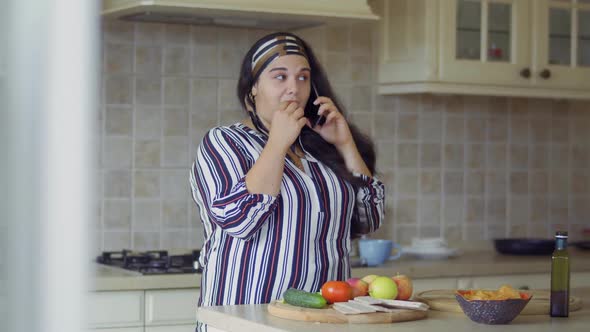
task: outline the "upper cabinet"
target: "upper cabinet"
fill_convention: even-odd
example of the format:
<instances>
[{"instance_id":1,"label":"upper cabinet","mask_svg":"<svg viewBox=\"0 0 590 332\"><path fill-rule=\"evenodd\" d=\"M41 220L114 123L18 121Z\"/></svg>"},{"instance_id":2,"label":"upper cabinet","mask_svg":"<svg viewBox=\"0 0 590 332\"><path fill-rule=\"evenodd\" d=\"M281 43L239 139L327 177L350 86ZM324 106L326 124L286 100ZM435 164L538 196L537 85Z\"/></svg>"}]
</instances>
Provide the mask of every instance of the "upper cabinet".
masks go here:
<instances>
[{"instance_id":1,"label":"upper cabinet","mask_svg":"<svg viewBox=\"0 0 590 332\"><path fill-rule=\"evenodd\" d=\"M590 0L374 0L372 4L376 13L382 17L379 23L379 93L384 94L413 93L424 92L539 97L590 99Z\"/></svg>"}]
</instances>

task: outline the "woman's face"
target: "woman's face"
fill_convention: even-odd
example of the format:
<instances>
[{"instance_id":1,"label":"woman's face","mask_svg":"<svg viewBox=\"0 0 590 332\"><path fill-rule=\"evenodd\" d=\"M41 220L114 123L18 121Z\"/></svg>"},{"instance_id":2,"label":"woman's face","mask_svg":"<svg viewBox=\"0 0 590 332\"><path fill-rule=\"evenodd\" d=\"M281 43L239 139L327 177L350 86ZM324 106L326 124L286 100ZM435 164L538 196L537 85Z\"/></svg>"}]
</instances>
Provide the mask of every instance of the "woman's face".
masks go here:
<instances>
[{"instance_id":1,"label":"woman's face","mask_svg":"<svg viewBox=\"0 0 590 332\"><path fill-rule=\"evenodd\" d=\"M258 80L253 87L252 92L255 97L256 111L265 126L270 127L274 112L279 109L281 102L296 101L300 107L304 108L310 95L310 65L305 57L298 55L287 55L277 57L266 67L260 75Z\"/></svg>"}]
</instances>

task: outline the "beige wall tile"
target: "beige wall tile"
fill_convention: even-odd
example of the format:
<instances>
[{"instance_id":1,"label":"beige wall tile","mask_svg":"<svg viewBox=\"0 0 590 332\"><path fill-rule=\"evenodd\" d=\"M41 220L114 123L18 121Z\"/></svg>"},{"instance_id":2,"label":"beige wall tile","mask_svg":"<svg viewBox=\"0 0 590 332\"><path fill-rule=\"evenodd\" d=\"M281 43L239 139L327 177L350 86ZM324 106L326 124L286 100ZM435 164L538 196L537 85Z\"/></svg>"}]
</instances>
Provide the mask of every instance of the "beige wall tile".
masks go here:
<instances>
[{"instance_id":1,"label":"beige wall tile","mask_svg":"<svg viewBox=\"0 0 590 332\"><path fill-rule=\"evenodd\" d=\"M568 199L563 197L557 197L553 196L555 197L550 197L549 204L549 215L551 223L561 223L568 220L569 206Z\"/></svg>"},{"instance_id":2,"label":"beige wall tile","mask_svg":"<svg viewBox=\"0 0 590 332\"><path fill-rule=\"evenodd\" d=\"M493 198L488 201L486 208L486 220L488 223L505 224L507 220L507 202L506 198Z\"/></svg>"},{"instance_id":3,"label":"beige wall tile","mask_svg":"<svg viewBox=\"0 0 590 332\"><path fill-rule=\"evenodd\" d=\"M379 169L384 170L393 169L395 166L395 151L396 145L391 143L390 141L378 141L376 145L377 155L377 164Z\"/></svg>"},{"instance_id":4,"label":"beige wall tile","mask_svg":"<svg viewBox=\"0 0 590 332\"><path fill-rule=\"evenodd\" d=\"M529 193L528 186L528 173L526 172L520 172L516 171L510 173L510 183L511 193L514 194L521 195L525 195Z\"/></svg>"},{"instance_id":5,"label":"beige wall tile","mask_svg":"<svg viewBox=\"0 0 590 332\"><path fill-rule=\"evenodd\" d=\"M423 142L440 142L442 139L442 133L443 129L442 124L442 117L434 115L429 115L427 116L421 116L419 120L419 130L420 136Z\"/></svg>"},{"instance_id":6,"label":"beige wall tile","mask_svg":"<svg viewBox=\"0 0 590 332\"><path fill-rule=\"evenodd\" d=\"M397 145L398 146L397 163L398 167L403 168L416 168L418 165L418 145L413 143L402 143Z\"/></svg>"},{"instance_id":7,"label":"beige wall tile","mask_svg":"<svg viewBox=\"0 0 590 332\"><path fill-rule=\"evenodd\" d=\"M165 137L163 140L162 167L186 167L189 165L188 150L188 137Z\"/></svg>"},{"instance_id":8,"label":"beige wall tile","mask_svg":"<svg viewBox=\"0 0 590 332\"><path fill-rule=\"evenodd\" d=\"M105 54L105 66L104 71L113 74L130 74L133 70L133 45L119 44L107 43L104 50Z\"/></svg>"},{"instance_id":9,"label":"beige wall tile","mask_svg":"<svg viewBox=\"0 0 590 332\"><path fill-rule=\"evenodd\" d=\"M356 86L351 89L352 94L351 95L351 104L350 108L354 111L367 111L372 109L372 88L369 86Z\"/></svg>"},{"instance_id":10,"label":"beige wall tile","mask_svg":"<svg viewBox=\"0 0 590 332\"><path fill-rule=\"evenodd\" d=\"M160 172L161 176L161 180L162 196L168 199L174 199L176 200L186 198L188 193L190 192L189 188L188 177L188 170L185 168L178 170L163 170Z\"/></svg>"},{"instance_id":11,"label":"beige wall tile","mask_svg":"<svg viewBox=\"0 0 590 332\"><path fill-rule=\"evenodd\" d=\"M483 223L485 216L485 202L484 198L478 198L472 197L474 198L467 198L466 217L466 223Z\"/></svg>"},{"instance_id":12,"label":"beige wall tile","mask_svg":"<svg viewBox=\"0 0 590 332\"><path fill-rule=\"evenodd\" d=\"M154 250L154 248L160 249L160 232L133 232L133 240L134 244L133 249L138 250Z\"/></svg>"},{"instance_id":13,"label":"beige wall tile","mask_svg":"<svg viewBox=\"0 0 590 332\"><path fill-rule=\"evenodd\" d=\"M395 210L395 224L401 224L416 223L417 219L417 200L414 198L407 198L402 199L397 199L397 207Z\"/></svg>"},{"instance_id":14,"label":"beige wall tile","mask_svg":"<svg viewBox=\"0 0 590 332\"><path fill-rule=\"evenodd\" d=\"M160 45L164 44L164 24L152 23L142 23L137 25L137 35L136 42L139 44Z\"/></svg>"},{"instance_id":15,"label":"beige wall tile","mask_svg":"<svg viewBox=\"0 0 590 332\"><path fill-rule=\"evenodd\" d=\"M185 200L164 200L162 207L162 223L163 227L167 229L182 228L188 228L188 207Z\"/></svg>"},{"instance_id":16,"label":"beige wall tile","mask_svg":"<svg viewBox=\"0 0 590 332\"><path fill-rule=\"evenodd\" d=\"M572 171L572 188L571 190L574 195L590 195L590 170L582 170L578 171ZM590 197L587 202L590 204Z\"/></svg>"},{"instance_id":17,"label":"beige wall tile","mask_svg":"<svg viewBox=\"0 0 590 332\"><path fill-rule=\"evenodd\" d=\"M162 100L162 87L161 78L156 76L137 76L135 84L136 85L135 92L135 100L136 104L151 105L157 105L161 104Z\"/></svg>"},{"instance_id":18,"label":"beige wall tile","mask_svg":"<svg viewBox=\"0 0 590 332\"><path fill-rule=\"evenodd\" d=\"M129 170L105 170L104 175L104 198L129 198L131 195L131 175Z\"/></svg>"},{"instance_id":19,"label":"beige wall tile","mask_svg":"<svg viewBox=\"0 0 590 332\"><path fill-rule=\"evenodd\" d=\"M549 150L548 146L534 146L530 148L530 167L534 169L545 169L549 168Z\"/></svg>"},{"instance_id":20,"label":"beige wall tile","mask_svg":"<svg viewBox=\"0 0 590 332\"><path fill-rule=\"evenodd\" d=\"M485 191L485 173L481 171L468 171L465 176L467 195L484 195Z\"/></svg>"},{"instance_id":21,"label":"beige wall tile","mask_svg":"<svg viewBox=\"0 0 590 332\"><path fill-rule=\"evenodd\" d=\"M103 240L104 246L102 250L107 251L119 251L125 248L131 248L131 233L128 231L116 231L112 232L105 231L103 234Z\"/></svg>"},{"instance_id":22,"label":"beige wall tile","mask_svg":"<svg viewBox=\"0 0 590 332\"><path fill-rule=\"evenodd\" d=\"M189 45L191 36L190 31L190 26L182 24L166 24L164 28L164 36L166 45L184 46Z\"/></svg>"},{"instance_id":23,"label":"beige wall tile","mask_svg":"<svg viewBox=\"0 0 590 332\"><path fill-rule=\"evenodd\" d=\"M132 146L132 141L130 138L122 137L103 137L103 149L104 153L102 157L102 166L112 168L127 168L131 166Z\"/></svg>"},{"instance_id":24,"label":"beige wall tile","mask_svg":"<svg viewBox=\"0 0 590 332\"><path fill-rule=\"evenodd\" d=\"M135 127L134 134L136 138L145 139L153 139L160 138L162 134L162 109L159 107L155 107L138 105L135 109L134 113L135 119Z\"/></svg>"},{"instance_id":25,"label":"beige wall tile","mask_svg":"<svg viewBox=\"0 0 590 332\"><path fill-rule=\"evenodd\" d=\"M164 104L169 105L189 105L190 82L188 78L168 77L164 79Z\"/></svg>"},{"instance_id":26,"label":"beige wall tile","mask_svg":"<svg viewBox=\"0 0 590 332\"><path fill-rule=\"evenodd\" d=\"M421 107L421 96L417 95L400 95L398 100L400 112L405 113L412 113L419 112L419 111Z\"/></svg>"},{"instance_id":27,"label":"beige wall tile","mask_svg":"<svg viewBox=\"0 0 590 332\"><path fill-rule=\"evenodd\" d=\"M530 177L531 195L543 195L548 193L549 183L549 173L545 171L530 171Z\"/></svg>"},{"instance_id":28,"label":"beige wall tile","mask_svg":"<svg viewBox=\"0 0 590 332\"><path fill-rule=\"evenodd\" d=\"M218 39L218 28L210 26L198 25L192 25L190 35L191 33L191 38L192 46L199 47L205 45L213 45L213 46L217 45Z\"/></svg>"},{"instance_id":29,"label":"beige wall tile","mask_svg":"<svg viewBox=\"0 0 590 332\"><path fill-rule=\"evenodd\" d=\"M158 46L146 46L138 45L135 49L135 71L136 73L152 75L156 74L160 74L162 71L162 66L163 52L162 47Z\"/></svg>"},{"instance_id":30,"label":"beige wall tile","mask_svg":"<svg viewBox=\"0 0 590 332\"><path fill-rule=\"evenodd\" d=\"M367 56L361 56L363 55L356 56L352 55L350 60L351 72L351 80L355 83L371 83L373 78L371 58Z\"/></svg>"},{"instance_id":31,"label":"beige wall tile","mask_svg":"<svg viewBox=\"0 0 590 332\"><path fill-rule=\"evenodd\" d=\"M139 231L155 231L159 232L161 225L161 217L160 200L140 200L136 199L133 204L133 224L134 230Z\"/></svg>"},{"instance_id":32,"label":"beige wall tile","mask_svg":"<svg viewBox=\"0 0 590 332\"><path fill-rule=\"evenodd\" d=\"M440 199L437 197L433 198L421 198L419 205L419 212L421 225L428 224L433 224L440 225L441 219L441 208Z\"/></svg>"},{"instance_id":33,"label":"beige wall tile","mask_svg":"<svg viewBox=\"0 0 590 332\"><path fill-rule=\"evenodd\" d=\"M193 48L191 62L192 60L191 73L194 75L200 77L217 78L218 72L218 67L219 51L216 45L199 45ZM235 68L236 63L232 63L232 67L230 68Z\"/></svg>"},{"instance_id":34,"label":"beige wall tile","mask_svg":"<svg viewBox=\"0 0 590 332\"><path fill-rule=\"evenodd\" d=\"M497 117L493 116L489 121L489 140L495 142L506 142L508 139L508 117Z\"/></svg>"},{"instance_id":35,"label":"beige wall tile","mask_svg":"<svg viewBox=\"0 0 590 332\"><path fill-rule=\"evenodd\" d=\"M420 191L423 195L440 195L441 191L441 181L442 183L441 175L439 171L422 171L420 175L421 176L420 185L421 188Z\"/></svg>"},{"instance_id":36,"label":"beige wall tile","mask_svg":"<svg viewBox=\"0 0 590 332\"><path fill-rule=\"evenodd\" d=\"M464 168L464 144L446 144L444 147L444 168Z\"/></svg>"},{"instance_id":37,"label":"beige wall tile","mask_svg":"<svg viewBox=\"0 0 590 332\"><path fill-rule=\"evenodd\" d=\"M486 140L487 134L487 120L482 118L468 118L466 122L466 138L468 142L482 142Z\"/></svg>"},{"instance_id":38,"label":"beige wall tile","mask_svg":"<svg viewBox=\"0 0 590 332\"><path fill-rule=\"evenodd\" d=\"M486 190L487 194L491 197L496 196L503 196L507 195L507 172L503 171L490 171L486 173Z\"/></svg>"},{"instance_id":39,"label":"beige wall tile","mask_svg":"<svg viewBox=\"0 0 590 332\"><path fill-rule=\"evenodd\" d=\"M326 29L326 46L328 50L335 51L340 51L344 52L349 50L349 39L350 29L348 25L339 25L337 26L328 26Z\"/></svg>"},{"instance_id":40,"label":"beige wall tile","mask_svg":"<svg viewBox=\"0 0 590 332\"><path fill-rule=\"evenodd\" d=\"M106 135L115 135L130 136L132 133L132 109L127 107L123 107L107 106L105 113L105 131Z\"/></svg>"},{"instance_id":41,"label":"beige wall tile","mask_svg":"<svg viewBox=\"0 0 590 332\"><path fill-rule=\"evenodd\" d=\"M580 146L573 146L571 152L571 167L575 169L583 169L587 170L590 169L590 147ZM590 130L590 126L588 129Z\"/></svg>"},{"instance_id":42,"label":"beige wall tile","mask_svg":"<svg viewBox=\"0 0 590 332\"><path fill-rule=\"evenodd\" d=\"M329 79L332 82L346 83L350 83L352 79L351 70L350 59L349 54L344 52L340 53L334 52L328 52L327 57L331 60L328 62L323 64Z\"/></svg>"},{"instance_id":43,"label":"beige wall tile","mask_svg":"<svg viewBox=\"0 0 590 332\"><path fill-rule=\"evenodd\" d=\"M134 164L137 167L158 168L161 164L161 144L159 140L137 140L135 144L134 150L135 160Z\"/></svg>"},{"instance_id":44,"label":"beige wall tile","mask_svg":"<svg viewBox=\"0 0 590 332\"><path fill-rule=\"evenodd\" d=\"M531 219L530 219L532 223L541 224L546 224L549 220L548 216L549 214L549 207L548 209L549 202L546 197L532 197L531 200Z\"/></svg>"},{"instance_id":45,"label":"beige wall tile","mask_svg":"<svg viewBox=\"0 0 590 332\"><path fill-rule=\"evenodd\" d=\"M537 143L545 143L549 142L551 138L551 134L552 120L548 118L533 118L529 121L531 121L531 141Z\"/></svg>"},{"instance_id":46,"label":"beige wall tile","mask_svg":"<svg viewBox=\"0 0 590 332\"><path fill-rule=\"evenodd\" d=\"M461 117L452 116L448 116L446 119L445 142L450 143L461 143L465 142L465 118Z\"/></svg>"},{"instance_id":47,"label":"beige wall tile","mask_svg":"<svg viewBox=\"0 0 590 332\"><path fill-rule=\"evenodd\" d=\"M464 197L460 196L450 197L452 196L446 196L442 199L444 200L443 207L444 224L448 226L451 225L457 225L461 226L464 222L464 212L465 208Z\"/></svg>"},{"instance_id":48,"label":"beige wall tile","mask_svg":"<svg viewBox=\"0 0 590 332\"><path fill-rule=\"evenodd\" d=\"M407 171L398 171L396 174L396 192L400 195L405 196L412 195L416 195L418 192L418 180L419 182L418 173L414 170L409 170Z\"/></svg>"},{"instance_id":49,"label":"beige wall tile","mask_svg":"<svg viewBox=\"0 0 590 332\"><path fill-rule=\"evenodd\" d=\"M188 239L189 233L186 231L166 231L162 233L162 247L165 248L176 249L180 249L191 248L188 245Z\"/></svg>"},{"instance_id":50,"label":"beige wall tile","mask_svg":"<svg viewBox=\"0 0 590 332\"><path fill-rule=\"evenodd\" d=\"M434 237L439 238L437 237L441 237L441 229L440 225L431 225L427 224L425 225L421 225L419 229L420 233L420 237L430 238Z\"/></svg>"},{"instance_id":51,"label":"beige wall tile","mask_svg":"<svg viewBox=\"0 0 590 332\"><path fill-rule=\"evenodd\" d=\"M390 113L392 112L386 113L378 112L374 114L374 132L373 139L391 139L394 137L395 133L396 117L395 113Z\"/></svg>"},{"instance_id":52,"label":"beige wall tile","mask_svg":"<svg viewBox=\"0 0 590 332\"><path fill-rule=\"evenodd\" d=\"M156 171L135 171L134 178L134 196L137 198L156 198L160 197L160 172Z\"/></svg>"},{"instance_id":53,"label":"beige wall tile","mask_svg":"<svg viewBox=\"0 0 590 332\"><path fill-rule=\"evenodd\" d=\"M450 172L444 172L443 178L443 182L444 194L449 195L462 195L464 192L463 188L464 184L464 179L463 172Z\"/></svg>"},{"instance_id":54,"label":"beige wall tile","mask_svg":"<svg viewBox=\"0 0 590 332\"><path fill-rule=\"evenodd\" d=\"M484 144L467 144L465 147L466 151L467 167L474 169L480 169L485 167L486 157L486 152Z\"/></svg>"},{"instance_id":55,"label":"beige wall tile","mask_svg":"<svg viewBox=\"0 0 590 332\"><path fill-rule=\"evenodd\" d=\"M487 147L487 165L486 165L488 169L505 169L507 165L508 151L506 144L488 144Z\"/></svg>"},{"instance_id":56,"label":"beige wall tile","mask_svg":"<svg viewBox=\"0 0 590 332\"><path fill-rule=\"evenodd\" d=\"M413 238L418 237L418 230L417 225L400 225L395 227L395 242L402 244L406 244L406 245L410 244Z\"/></svg>"},{"instance_id":57,"label":"beige wall tile","mask_svg":"<svg viewBox=\"0 0 590 332\"><path fill-rule=\"evenodd\" d=\"M514 145L509 146L510 158L510 165L511 169L528 169L529 162L529 155L528 146Z\"/></svg>"},{"instance_id":58,"label":"beige wall tile","mask_svg":"<svg viewBox=\"0 0 590 332\"><path fill-rule=\"evenodd\" d=\"M190 49L187 47L165 47L164 50L164 73L168 75L187 75L190 71Z\"/></svg>"},{"instance_id":59,"label":"beige wall tile","mask_svg":"<svg viewBox=\"0 0 590 332\"><path fill-rule=\"evenodd\" d=\"M530 123L528 117L518 116L512 116L510 120L510 140L512 143L523 144L527 144L530 142L529 127Z\"/></svg>"},{"instance_id":60,"label":"beige wall tile","mask_svg":"<svg viewBox=\"0 0 590 332\"><path fill-rule=\"evenodd\" d=\"M422 168L440 168L442 163L441 156L442 152L442 148L440 144L436 144L421 144L420 149L420 164Z\"/></svg>"},{"instance_id":61,"label":"beige wall tile","mask_svg":"<svg viewBox=\"0 0 590 332\"><path fill-rule=\"evenodd\" d=\"M398 127L398 139L403 140L416 140L418 137L418 114L399 114L398 119L399 122ZM376 126L379 126L379 122L376 122ZM393 117L393 113L391 116Z\"/></svg>"},{"instance_id":62,"label":"beige wall tile","mask_svg":"<svg viewBox=\"0 0 590 332\"><path fill-rule=\"evenodd\" d=\"M188 131L189 125L188 110L185 108L164 108L164 136L188 136Z\"/></svg>"},{"instance_id":63,"label":"beige wall tile","mask_svg":"<svg viewBox=\"0 0 590 332\"><path fill-rule=\"evenodd\" d=\"M117 200L105 199L104 204L104 229L110 231L126 231L130 230L131 222L131 205L130 200L126 199L121 200Z\"/></svg>"},{"instance_id":64,"label":"beige wall tile","mask_svg":"<svg viewBox=\"0 0 590 332\"><path fill-rule=\"evenodd\" d=\"M103 22L103 30L105 38L105 41L109 42L120 43L132 43L134 39L135 24L131 22L127 22L119 21L108 20Z\"/></svg>"},{"instance_id":65,"label":"beige wall tile","mask_svg":"<svg viewBox=\"0 0 590 332\"><path fill-rule=\"evenodd\" d=\"M105 84L106 104L132 104L132 81L131 77L127 76L107 76L105 79Z\"/></svg>"},{"instance_id":66,"label":"beige wall tile","mask_svg":"<svg viewBox=\"0 0 590 332\"><path fill-rule=\"evenodd\" d=\"M531 210L530 205L530 201L528 197L510 197L510 207L508 216L511 224L514 225L514 224L525 225L530 221L530 212Z\"/></svg>"}]
</instances>

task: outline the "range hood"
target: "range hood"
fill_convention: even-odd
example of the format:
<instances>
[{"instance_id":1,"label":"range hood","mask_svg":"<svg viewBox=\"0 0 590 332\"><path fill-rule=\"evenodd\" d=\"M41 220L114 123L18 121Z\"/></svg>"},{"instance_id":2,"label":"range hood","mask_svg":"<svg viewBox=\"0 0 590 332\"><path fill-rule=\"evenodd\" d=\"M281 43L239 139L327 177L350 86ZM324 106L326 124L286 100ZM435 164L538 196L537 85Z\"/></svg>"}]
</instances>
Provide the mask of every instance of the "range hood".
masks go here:
<instances>
[{"instance_id":1,"label":"range hood","mask_svg":"<svg viewBox=\"0 0 590 332\"><path fill-rule=\"evenodd\" d=\"M137 21L171 23L244 27L279 30L295 29L328 23L363 20L376 20L380 17L373 14L366 0L102 0L102 14L105 18Z\"/></svg>"}]
</instances>

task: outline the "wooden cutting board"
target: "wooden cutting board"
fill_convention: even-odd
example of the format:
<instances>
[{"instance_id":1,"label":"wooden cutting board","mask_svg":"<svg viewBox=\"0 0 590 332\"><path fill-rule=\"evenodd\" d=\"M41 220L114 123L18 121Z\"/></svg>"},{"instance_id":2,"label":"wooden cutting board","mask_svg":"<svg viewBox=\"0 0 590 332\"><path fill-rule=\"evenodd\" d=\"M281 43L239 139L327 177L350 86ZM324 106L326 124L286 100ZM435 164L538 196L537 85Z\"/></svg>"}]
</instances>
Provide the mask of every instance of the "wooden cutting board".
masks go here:
<instances>
[{"instance_id":1,"label":"wooden cutting board","mask_svg":"<svg viewBox=\"0 0 590 332\"><path fill-rule=\"evenodd\" d=\"M286 319L312 322L329 323L348 323L361 324L384 323L390 323L417 320L422 319L427 317L427 311L421 311L405 309L400 309L393 312L381 312L349 315L345 315L333 309L329 306L323 309L316 309L299 307L277 301L273 301L268 306L268 312L274 316Z\"/></svg>"},{"instance_id":2,"label":"wooden cutting board","mask_svg":"<svg viewBox=\"0 0 590 332\"><path fill-rule=\"evenodd\" d=\"M414 300L423 302L429 305L432 310L463 313L463 312L455 297L455 290L449 290L433 290L420 292L415 296ZM550 299L550 292L543 290L528 290L524 292L532 294L532 298L520 314L524 315L546 315L549 313ZM574 296L570 296L569 310L574 311L579 310L582 306L582 302L580 298Z\"/></svg>"}]
</instances>

